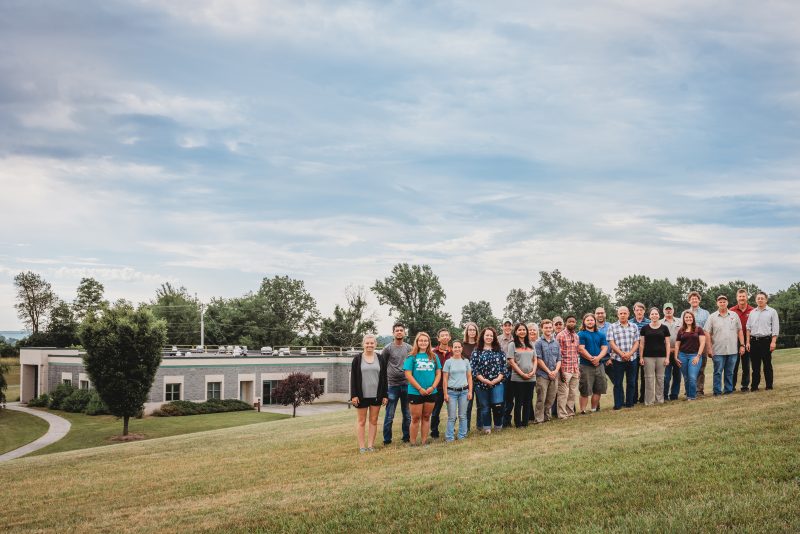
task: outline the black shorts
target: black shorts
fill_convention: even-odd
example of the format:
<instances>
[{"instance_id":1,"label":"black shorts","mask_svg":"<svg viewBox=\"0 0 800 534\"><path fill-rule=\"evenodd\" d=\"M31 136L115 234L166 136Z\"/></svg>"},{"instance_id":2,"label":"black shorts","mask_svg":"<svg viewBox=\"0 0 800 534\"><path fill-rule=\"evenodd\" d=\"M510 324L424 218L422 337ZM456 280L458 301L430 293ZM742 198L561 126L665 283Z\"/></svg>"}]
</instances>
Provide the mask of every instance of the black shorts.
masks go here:
<instances>
[{"instance_id":1,"label":"black shorts","mask_svg":"<svg viewBox=\"0 0 800 534\"><path fill-rule=\"evenodd\" d=\"M382 404L381 399L375 398L360 398L357 408L366 408L372 406L381 406Z\"/></svg>"},{"instance_id":2,"label":"black shorts","mask_svg":"<svg viewBox=\"0 0 800 534\"><path fill-rule=\"evenodd\" d=\"M410 404L414 404L435 403L436 401L436 394L426 395L426 396L410 394L409 393L408 398Z\"/></svg>"}]
</instances>

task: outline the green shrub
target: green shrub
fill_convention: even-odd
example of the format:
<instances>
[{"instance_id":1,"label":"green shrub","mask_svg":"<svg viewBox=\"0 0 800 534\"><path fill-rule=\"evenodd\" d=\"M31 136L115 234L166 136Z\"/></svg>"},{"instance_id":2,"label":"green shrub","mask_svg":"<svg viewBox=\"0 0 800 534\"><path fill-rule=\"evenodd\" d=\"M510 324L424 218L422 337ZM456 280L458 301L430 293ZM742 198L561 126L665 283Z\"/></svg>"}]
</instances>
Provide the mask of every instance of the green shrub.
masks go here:
<instances>
[{"instance_id":1,"label":"green shrub","mask_svg":"<svg viewBox=\"0 0 800 534\"><path fill-rule=\"evenodd\" d=\"M90 390L76 389L66 398L61 402L61 409L64 411L74 413L83 413L92 397Z\"/></svg>"},{"instance_id":2,"label":"green shrub","mask_svg":"<svg viewBox=\"0 0 800 534\"><path fill-rule=\"evenodd\" d=\"M253 409L249 403L235 399L231 399L219 400L213 399L208 401L199 403L188 401L174 401L164 404L151 415L159 417L180 416L237 411L244 411Z\"/></svg>"},{"instance_id":3,"label":"green shrub","mask_svg":"<svg viewBox=\"0 0 800 534\"><path fill-rule=\"evenodd\" d=\"M30 400L27 404L28 407L46 407L49 405L50 399L49 395L46 393L44 393L39 396Z\"/></svg>"},{"instance_id":4,"label":"green shrub","mask_svg":"<svg viewBox=\"0 0 800 534\"><path fill-rule=\"evenodd\" d=\"M104 415L110 413L108 408L99 396L96 390L91 390L91 395L89 400L83 412L84 413L91 416L98 415Z\"/></svg>"},{"instance_id":5,"label":"green shrub","mask_svg":"<svg viewBox=\"0 0 800 534\"><path fill-rule=\"evenodd\" d=\"M70 396L73 392L78 389L73 386L64 384L60 384L50 395L50 401L48 406L52 409L62 409L62 404L65 399Z\"/></svg>"}]
</instances>

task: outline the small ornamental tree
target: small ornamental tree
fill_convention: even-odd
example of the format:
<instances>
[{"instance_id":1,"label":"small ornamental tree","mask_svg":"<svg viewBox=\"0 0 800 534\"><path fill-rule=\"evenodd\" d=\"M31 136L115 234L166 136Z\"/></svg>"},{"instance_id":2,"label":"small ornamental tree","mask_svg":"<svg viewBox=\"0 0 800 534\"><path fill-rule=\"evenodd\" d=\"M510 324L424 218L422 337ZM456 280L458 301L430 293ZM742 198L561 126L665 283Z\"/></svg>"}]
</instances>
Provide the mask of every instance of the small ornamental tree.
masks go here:
<instances>
[{"instance_id":1,"label":"small ornamental tree","mask_svg":"<svg viewBox=\"0 0 800 534\"><path fill-rule=\"evenodd\" d=\"M312 379L311 375L303 373L297 372L291 374L285 379L280 381L273 394L276 402L283 405L292 405L293 409L293 417L295 417L297 407L303 404L310 404L323 393L322 388L316 380Z\"/></svg>"},{"instance_id":2,"label":"small ornamental tree","mask_svg":"<svg viewBox=\"0 0 800 534\"><path fill-rule=\"evenodd\" d=\"M156 319L148 309L134 310L129 303L121 302L105 310L97 317L88 315L80 330L81 343L86 350L84 362L89 377L101 399L107 406L111 414L123 418L123 435L128 435L129 418L141 412L161 361L161 352L166 340L166 323Z\"/></svg>"}]
</instances>

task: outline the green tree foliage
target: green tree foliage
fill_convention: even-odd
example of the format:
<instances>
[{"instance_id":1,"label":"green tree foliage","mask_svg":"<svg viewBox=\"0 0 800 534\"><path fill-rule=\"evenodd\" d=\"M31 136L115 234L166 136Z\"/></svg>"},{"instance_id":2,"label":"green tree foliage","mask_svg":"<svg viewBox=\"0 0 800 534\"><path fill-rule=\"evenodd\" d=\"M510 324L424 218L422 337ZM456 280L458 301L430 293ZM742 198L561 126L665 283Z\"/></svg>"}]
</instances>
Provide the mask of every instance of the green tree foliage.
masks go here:
<instances>
[{"instance_id":1,"label":"green tree foliage","mask_svg":"<svg viewBox=\"0 0 800 534\"><path fill-rule=\"evenodd\" d=\"M779 344L783 347L793 347L800 346L800 281L791 285L786 289L778 292L769 299L769 305L775 308L778 314L780 323L780 329Z\"/></svg>"},{"instance_id":2,"label":"green tree foliage","mask_svg":"<svg viewBox=\"0 0 800 534\"><path fill-rule=\"evenodd\" d=\"M592 312L598 307L602 306L608 311L611 307L610 296L592 284L578 281L571 281L562 275L559 270L555 270L551 273L541 271L539 285L533 288L532 293L536 303L535 309L537 318L551 318L557 315L563 315L567 313L574 313L579 319L585 313Z\"/></svg>"},{"instance_id":3,"label":"green tree foliage","mask_svg":"<svg viewBox=\"0 0 800 534\"><path fill-rule=\"evenodd\" d=\"M11 357L19 357L19 350L16 344L8 341L4 336L0 336L0 357L4 358Z\"/></svg>"},{"instance_id":4,"label":"green tree foliage","mask_svg":"<svg viewBox=\"0 0 800 534\"><path fill-rule=\"evenodd\" d=\"M322 319L319 341L319 345L332 346L359 346L364 335L368 333L375 334L377 331L374 314L367 315L367 304L365 291L363 287L349 287L345 290L346 306L342 307L337 304L331 317Z\"/></svg>"},{"instance_id":5,"label":"green tree foliage","mask_svg":"<svg viewBox=\"0 0 800 534\"><path fill-rule=\"evenodd\" d=\"M303 404L310 404L323 393L322 388L316 380L312 379L311 375L304 373L297 372L291 374L285 379L280 381L273 394L274 400L278 403L284 405L291 405L293 408L292 416L295 417L297 407Z\"/></svg>"},{"instance_id":6,"label":"green tree foliage","mask_svg":"<svg viewBox=\"0 0 800 534\"><path fill-rule=\"evenodd\" d=\"M307 290L303 281L294 279L287 276L276 276L272 278L264 278L256 295L257 299L256 305L263 306L265 322L262 327L265 328L267 341L273 345L285 345L303 335L310 337L318 326L320 321L320 314L317 307L316 301Z\"/></svg>"},{"instance_id":7,"label":"green tree foliage","mask_svg":"<svg viewBox=\"0 0 800 534\"><path fill-rule=\"evenodd\" d=\"M104 288L103 284L93 278L82 278L77 289L77 295L72 306L75 318L78 322L82 322L87 315L95 315L102 308L108 305L108 302L103 299L104 292Z\"/></svg>"},{"instance_id":8,"label":"green tree foliage","mask_svg":"<svg viewBox=\"0 0 800 534\"><path fill-rule=\"evenodd\" d=\"M510 319L513 323L526 322L533 320L535 316L535 311L534 300L532 293L520 288L510 290L506 298L506 305L504 309L504 316Z\"/></svg>"},{"instance_id":9,"label":"green tree foliage","mask_svg":"<svg viewBox=\"0 0 800 534\"><path fill-rule=\"evenodd\" d=\"M17 292L17 304L15 304L19 318L32 333L36 334L46 326L46 320L57 299L50 283L46 281L39 275L31 271L25 271L15 276L14 282Z\"/></svg>"},{"instance_id":10,"label":"green tree foliage","mask_svg":"<svg viewBox=\"0 0 800 534\"><path fill-rule=\"evenodd\" d=\"M472 300L462 307L461 316L461 323L462 327L469 321L475 322L480 329L490 326L496 328L499 326L500 320L494 316L490 303L484 300L476 302Z\"/></svg>"},{"instance_id":11,"label":"green tree foliage","mask_svg":"<svg viewBox=\"0 0 800 534\"><path fill-rule=\"evenodd\" d=\"M10 370L8 365L0 362L0 404L5 403L6 401L6 395L5 393L8 387L7 379L6 377Z\"/></svg>"},{"instance_id":12,"label":"green tree foliage","mask_svg":"<svg viewBox=\"0 0 800 534\"><path fill-rule=\"evenodd\" d=\"M740 288L746 289L748 293L748 302L755 307L755 294L761 290L758 285L739 280L729 282L712 286L707 291L708 297L715 302L711 306L712 311L716 309L716 297L721 294L727 296L731 307L735 305L736 301L737 290Z\"/></svg>"},{"instance_id":13,"label":"green tree foliage","mask_svg":"<svg viewBox=\"0 0 800 534\"><path fill-rule=\"evenodd\" d=\"M46 339L44 345L48 346L63 347L68 347L80 344L78 333L79 325L74 316L72 309L69 304L59 299L53 308L50 313L50 318L45 335Z\"/></svg>"},{"instance_id":14,"label":"green tree foliage","mask_svg":"<svg viewBox=\"0 0 800 534\"><path fill-rule=\"evenodd\" d=\"M200 341L200 304L196 298L190 295L185 287L176 288L168 282L161 285L156 291L156 299L149 304L154 316L159 319L163 319L167 326L167 343L171 345L197 345Z\"/></svg>"},{"instance_id":15,"label":"green tree foliage","mask_svg":"<svg viewBox=\"0 0 800 534\"><path fill-rule=\"evenodd\" d=\"M452 318L442 309L446 296L437 277L429 265L410 265L405 262L394 266L390 275L383 280L377 280L371 289L375 294L380 304L389 306L391 315L406 325L411 337L422 331L426 332L435 338L435 334L438 329L443 327L452 328Z\"/></svg>"},{"instance_id":16,"label":"green tree foliage","mask_svg":"<svg viewBox=\"0 0 800 534\"><path fill-rule=\"evenodd\" d=\"M135 309L126 303L120 303L104 310L98 317L89 316L80 328L80 337L86 352L83 359L88 375L100 397L113 415L123 418L123 435L127 435L130 417L135 416L141 411L151 388L162 357L162 348L166 341L166 323L162 320L156 319L148 308Z\"/></svg>"},{"instance_id":17,"label":"green tree foliage","mask_svg":"<svg viewBox=\"0 0 800 534\"><path fill-rule=\"evenodd\" d=\"M615 291L616 299L616 306L627 306L631 311L635 302L642 302L648 310L652 305L661 309L665 303L670 302L675 306L676 315L688 306L686 296L689 291L684 293L682 289L668 279L652 279L643 275L630 275L619 280Z\"/></svg>"}]
</instances>

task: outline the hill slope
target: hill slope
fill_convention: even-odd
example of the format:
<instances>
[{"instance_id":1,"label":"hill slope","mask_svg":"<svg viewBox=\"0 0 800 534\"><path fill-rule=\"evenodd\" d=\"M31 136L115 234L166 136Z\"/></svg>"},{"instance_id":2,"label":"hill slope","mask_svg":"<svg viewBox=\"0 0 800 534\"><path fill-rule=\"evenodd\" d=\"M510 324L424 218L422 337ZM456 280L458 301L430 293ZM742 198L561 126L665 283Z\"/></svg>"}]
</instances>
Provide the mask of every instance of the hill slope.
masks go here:
<instances>
[{"instance_id":1,"label":"hill slope","mask_svg":"<svg viewBox=\"0 0 800 534\"><path fill-rule=\"evenodd\" d=\"M353 429L354 412L281 421L19 460L0 466L0 487L6 488L0 519L12 531L101 529L118 533L163 530L222 531L340 530L383 531L531 530L712 532L724 529L770 532L800 532L800 374L799 351L784 352L776 358L776 390L615 412L610 411L486 437L478 435L458 444L435 444L427 449L392 446L367 455L357 454Z\"/></svg>"}]
</instances>

